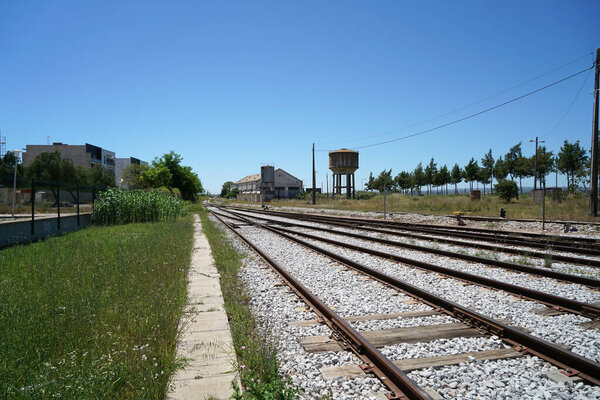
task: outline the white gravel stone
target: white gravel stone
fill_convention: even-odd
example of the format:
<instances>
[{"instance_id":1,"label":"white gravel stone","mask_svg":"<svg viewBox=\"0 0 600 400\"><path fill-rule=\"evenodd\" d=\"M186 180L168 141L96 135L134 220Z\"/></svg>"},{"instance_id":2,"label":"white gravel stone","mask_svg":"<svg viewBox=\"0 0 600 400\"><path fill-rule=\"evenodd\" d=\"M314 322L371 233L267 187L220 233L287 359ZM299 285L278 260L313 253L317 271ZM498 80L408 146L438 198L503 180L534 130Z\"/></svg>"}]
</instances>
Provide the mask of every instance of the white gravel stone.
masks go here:
<instances>
[{"instance_id":1,"label":"white gravel stone","mask_svg":"<svg viewBox=\"0 0 600 400\"><path fill-rule=\"evenodd\" d=\"M273 285L277 278L260 267L256 257L252 255L246 258L240 274L246 282L252 297L252 308L260 324L271 331L278 341L280 372L287 375L302 389L301 398L307 399L327 396L336 399L374 398L376 392L386 392L379 380L365 376L354 378L341 377L326 382L319 373L319 367L360 363L355 356L347 352L307 353L298 343L299 336L331 333L326 326L304 326L290 325L291 321L315 319L314 313L297 309L302 305L294 294L290 294L285 287ZM506 319L513 325L529 329L533 335L572 347L572 351L595 360L600 360L600 334L596 331L583 329L579 324L590 320L586 318L569 314L553 317L544 317L528 312L541 306L531 301L517 301L511 296L499 291L483 291L477 286L460 286L455 279L445 279L433 274L420 272L393 262L319 243L318 245L425 289L496 319ZM413 304L409 297L372 280L367 280L331 260L256 227L242 226L241 231L338 313L343 316L427 310L431 308L422 304ZM599 388L580 383L557 384L544 374L553 367L533 356L516 359L479 362L475 361L454 366L415 371L409 374L420 386L433 388L445 398L549 399L584 398L600 399ZM386 347L380 350L391 359L401 359L461 353L505 347L497 338L456 338L416 344L403 344ZM366 330L454 322L452 318L438 315L418 318L352 322L355 329ZM444 266L459 268L464 267L448 259ZM232 239L241 250L247 248L230 233ZM595 293L587 294L583 290L580 294L596 300ZM512 275L523 275L502 271L510 280ZM549 293L555 286L548 286ZM489 273L488 268L479 266Z\"/></svg>"}]
</instances>

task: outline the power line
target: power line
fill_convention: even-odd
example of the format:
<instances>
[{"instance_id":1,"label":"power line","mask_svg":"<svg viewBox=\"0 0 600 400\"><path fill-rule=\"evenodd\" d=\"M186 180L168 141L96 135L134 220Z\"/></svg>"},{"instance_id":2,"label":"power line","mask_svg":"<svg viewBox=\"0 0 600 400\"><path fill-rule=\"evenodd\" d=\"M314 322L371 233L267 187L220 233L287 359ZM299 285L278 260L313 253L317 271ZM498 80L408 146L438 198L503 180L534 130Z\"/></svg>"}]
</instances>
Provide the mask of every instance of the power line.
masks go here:
<instances>
[{"instance_id":1,"label":"power line","mask_svg":"<svg viewBox=\"0 0 600 400\"><path fill-rule=\"evenodd\" d=\"M367 145L353 147L353 149L358 149L371 147L394 142L417 136L449 126L475 117L488 112L504 106L529 96L565 81L581 74L595 67L593 66L585 69L535 90L507 101L459 119L425 130L401 137ZM330 150L317 150L320 151L332 151Z\"/></svg>"},{"instance_id":2,"label":"power line","mask_svg":"<svg viewBox=\"0 0 600 400\"><path fill-rule=\"evenodd\" d=\"M463 110L484 102L532 82L559 70L593 54L595 52L591 51L586 54L535 77L529 79L507 89L501 91L477 101L471 103L448 112L443 113L427 119L399 128L373 135L366 136L350 140L351 141L339 141L316 143L319 145L325 145L339 143L350 143L367 139L383 136L410 128L426 123ZM325 150L316 150L320 152Z\"/></svg>"},{"instance_id":3,"label":"power line","mask_svg":"<svg viewBox=\"0 0 600 400\"><path fill-rule=\"evenodd\" d=\"M552 129L551 129L541 138L544 138L548 136L555 131L565 118L568 114L572 108L582 91L588 79L590 74L591 74L591 69L590 69L585 77L585 78L576 95L570 104L566 111Z\"/></svg>"}]
</instances>

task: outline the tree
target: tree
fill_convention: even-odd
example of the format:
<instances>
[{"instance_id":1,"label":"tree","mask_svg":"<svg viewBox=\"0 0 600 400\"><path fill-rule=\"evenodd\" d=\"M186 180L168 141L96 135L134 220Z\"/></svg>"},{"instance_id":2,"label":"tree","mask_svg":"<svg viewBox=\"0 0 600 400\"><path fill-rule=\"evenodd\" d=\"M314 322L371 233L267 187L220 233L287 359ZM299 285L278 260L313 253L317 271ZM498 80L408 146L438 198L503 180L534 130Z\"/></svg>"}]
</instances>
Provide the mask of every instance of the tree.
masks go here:
<instances>
[{"instance_id":1,"label":"tree","mask_svg":"<svg viewBox=\"0 0 600 400\"><path fill-rule=\"evenodd\" d=\"M101 187L115 187L115 175L110 171L106 169L99 165L94 165L86 172L88 173L87 182L90 185Z\"/></svg>"},{"instance_id":2,"label":"tree","mask_svg":"<svg viewBox=\"0 0 600 400\"><path fill-rule=\"evenodd\" d=\"M436 185L441 186L442 186L442 193L443 191L443 186L447 187L446 188L446 194L448 194L448 188L447 186L449 182L450 184L451 177L450 173L446 165L445 165L441 167L436 175Z\"/></svg>"},{"instance_id":3,"label":"tree","mask_svg":"<svg viewBox=\"0 0 600 400\"><path fill-rule=\"evenodd\" d=\"M456 162L452 169L451 174L451 181L455 186L455 194L458 194L457 186L463 179L463 174L461 169L457 163Z\"/></svg>"},{"instance_id":4,"label":"tree","mask_svg":"<svg viewBox=\"0 0 600 400\"><path fill-rule=\"evenodd\" d=\"M38 155L28 168L27 170L28 176L37 180L45 180L56 181L60 180L60 163L61 159L60 154L57 150L53 152L44 152Z\"/></svg>"},{"instance_id":5,"label":"tree","mask_svg":"<svg viewBox=\"0 0 600 400\"><path fill-rule=\"evenodd\" d=\"M164 187L168 188L172 186L172 175L169 169L165 165L161 164L155 165L153 163L153 166L148 168L144 168L140 175L140 182L146 187L155 188Z\"/></svg>"},{"instance_id":6,"label":"tree","mask_svg":"<svg viewBox=\"0 0 600 400\"><path fill-rule=\"evenodd\" d=\"M434 161L434 158L432 157L429 164L426 167L424 172L425 176L425 183L428 187L428 194L432 193L431 192L431 185L435 183L434 181L434 177L437 171L437 165Z\"/></svg>"},{"instance_id":7,"label":"tree","mask_svg":"<svg viewBox=\"0 0 600 400\"><path fill-rule=\"evenodd\" d=\"M464 177L466 181L470 184L470 189L472 192L473 188L473 182L477 180L479 177L479 167L477 163L474 159L473 157L465 167L464 172Z\"/></svg>"},{"instance_id":8,"label":"tree","mask_svg":"<svg viewBox=\"0 0 600 400\"><path fill-rule=\"evenodd\" d=\"M193 172L191 166L182 166L181 163L183 160L181 156L173 151L165 154L160 158L156 158L152 163L152 167L164 166L168 169L171 175L171 186L179 189L184 200L194 200L197 194L204 192L201 182L196 173Z\"/></svg>"},{"instance_id":9,"label":"tree","mask_svg":"<svg viewBox=\"0 0 600 400\"><path fill-rule=\"evenodd\" d=\"M509 149L509 152L505 156L505 163L507 170L508 174L511 176L511 180L514 180L515 176L518 176L517 171L519 162L522 158L521 141L518 144Z\"/></svg>"},{"instance_id":10,"label":"tree","mask_svg":"<svg viewBox=\"0 0 600 400\"><path fill-rule=\"evenodd\" d=\"M484 168L480 168L478 174L477 181L483 184L484 190L484 196L486 192L486 186L487 184L491 184L491 170L489 169Z\"/></svg>"},{"instance_id":11,"label":"tree","mask_svg":"<svg viewBox=\"0 0 600 400\"><path fill-rule=\"evenodd\" d=\"M489 182L493 185L495 161L492 155L492 151L490 148L489 151L481 160L482 167L481 169L485 172L481 172L481 178L483 178L485 182L484 185L484 195L485 193L485 184ZM493 193L491 186L490 184L490 192ZM483 183L482 179L479 181Z\"/></svg>"},{"instance_id":12,"label":"tree","mask_svg":"<svg viewBox=\"0 0 600 400\"><path fill-rule=\"evenodd\" d=\"M501 179L495 186L496 192L501 199L508 203L514 198L518 198L519 193L519 189L514 181L512 180Z\"/></svg>"},{"instance_id":13,"label":"tree","mask_svg":"<svg viewBox=\"0 0 600 400\"><path fill-rule=\"evenodd\" d=\"M380 192L384 192L384 184L387 191L394 191L395 184L394 180L391 175L392 169L387 171L383 170L375 180L374 183L374 188Z\"/></svg>"},{"instance_id":14,"label":"tree","mask_svg":"<svg viewBox=\"0 0 600 400\"><path fill-rule=\"evenodd\" d=\"M537 163L537 173L538 181L541 188L543 183L545 187L545 179L548 174L553 170L553 166L554 160L553 152L547 151L545 146L538 146ZM535 166L535 157L533 157L530 162ZM534 175L535 177L535 170Z\"/></svg>"},{"instance_id":15,"label":"tree","mask_svg":"<svg viewBox=\"0 0 600 400\"><path fill-rule=\"evenodd\" d=\"M370 172L368 180L366 184L366 190L374 190L374 185L375 181L372 172Z\"/></svg>"},{"instance_id":16,"label":"tree","mask_svg":"<svg viewBox=\"0 0 600 400\"><path fill-rule=\"evenodd\" d=\"M533 162L529 158L521 156L515 161L513 173L517 178L518 176L519 180L520 193L523 193L522 186L522 179L533 176L534 171ZM513 176L511 174L511 179Z\"/></svg>"},{"instance_id":17,"label":"tree","mask_svg":"<svg viewBox=\"0 0 600 400\"><path fill-rule=\"evenodd\" d=\"M575 182L577 172L585 168L586 164L590 161L584 148L581 147L578 140L574 143L569 143L566 139L560 150L557 161L557 167L559 172L566 174L567 178L567 185L570 192L574 193L576 187Z\"/></svg>"},{"instance_id":18,"label":"tree","mask_svg":"<svg viewBox=\"0 0 600 400\"><path fill-rule=\"evenodd\" d=\"M14 173L14 167L17 160L16 159L13 152L9 151L0 159L0 176L6 175L12 177ZM17 176L23 176L23 168L22 164L17 164Z\"/></svg>"},{"instance_id":19,"label":"tree","mask_svg":"<svg viewBox=\"0 0 600 400\"><path fill-rule=\"evenodd\" d=\"M413 183L411 174L405 171L401 171L395 178L395 183L397 187L401 190L405 192L409 190L410 190L412 195Z\"/></svg>"},{"instance_id":20,"label":"tree","mask_svg":"<svg viewBox=\"0 0 600 400\"><path fill-rule=\"evenodd\" d=\"M413 174L413 182L418 191L419 195L421 192L421 187L426 184L425 183L425 179L426 180L424 171L422 165L422 163L419 163L417 167L414 170L412 176Z\"/></svg>"},{"instance_id":21,"label":"tree","mask_svg":"<svg viewBox=\"0 0 600 400\"><path fill-rule=\"evenodd\" d=\"M503 160L501 155L496 161L494 168L494 176L497 180L501 180L506 178L508 174L508 169L505 162Z\"/></svg>"},{"instance_id":22,"label":"tree","mask_svg":"<svg viewBox=\"0 0 600 400\"><path fill-rule=\"evenodd\" d=\"M149 187L143 182L141 178L143 171L149 169L148 165L144 164L139 164L133 163L124 168L122 176L122 183L126 188L131 189L143 189Z\"/></svg>"},{"instance_id":23,"label":"tree","mask_svg":"<svg viewBox=\"0 0 600 400\"><path fill-rule=\"evenodd\" d=\"M231 181L226 181L222 186L221 192L220 193L220 197L226 197L227 195L230 191L231 185L233 185L235 183Z\"/></svg>"},{"instance_id":24,"label":"tree","mask_svg":"<svg viewBox=\"0 0 600 400\"><path fill-rule=\"evenodd\" d=\"M27 169L27 176L36 180L66 183L72 185L65 185L64 187L70 194L74 201L76 197L73 191L73 184L79 183L100 186L115 186L115 176L112 172L98 165L94 165L90 168L86 168L74 165L70 159L62 159L58 151L52 152L44 152L38 155L32 163ZM56 199L57 194L54 185L50 185L49 187Z\"/></svg>"}]
</instances>

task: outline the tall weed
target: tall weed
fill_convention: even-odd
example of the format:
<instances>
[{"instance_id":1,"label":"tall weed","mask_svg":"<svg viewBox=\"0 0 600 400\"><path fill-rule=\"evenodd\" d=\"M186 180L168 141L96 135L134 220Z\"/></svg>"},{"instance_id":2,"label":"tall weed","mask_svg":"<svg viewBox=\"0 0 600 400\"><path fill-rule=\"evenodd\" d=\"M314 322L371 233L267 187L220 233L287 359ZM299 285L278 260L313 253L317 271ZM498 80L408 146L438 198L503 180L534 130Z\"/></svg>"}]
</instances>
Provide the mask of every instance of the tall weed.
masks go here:
<instances>
[{"instance_id":1,"label":"tall weed","mask_svg":"<svg viewBox=\"0 0 600 400\"><path fill-rule=\"evenodd\" d=\"M177 217L187 213L187 206L185 202L175 196L156 190L149 191L141 190L126 190L111 188L101 193L100 198L96 203L92 216L92 221L96 224L104 225L115 224L125 224L135 222L145 222L174 221Z\"/></svg>"}]
</instances>

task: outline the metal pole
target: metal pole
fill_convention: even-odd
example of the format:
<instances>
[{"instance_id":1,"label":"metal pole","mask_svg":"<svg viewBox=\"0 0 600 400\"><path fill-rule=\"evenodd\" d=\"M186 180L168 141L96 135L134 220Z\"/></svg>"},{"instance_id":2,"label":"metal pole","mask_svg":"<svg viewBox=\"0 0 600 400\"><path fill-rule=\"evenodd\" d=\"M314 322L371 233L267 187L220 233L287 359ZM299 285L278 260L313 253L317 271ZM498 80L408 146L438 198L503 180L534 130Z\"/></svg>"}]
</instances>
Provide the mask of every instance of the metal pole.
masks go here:
<instances>
[{"instance_id":1,"label":"metal pole","mask_svg":"<svg viewBox=\"0 0 600 400\"><path fill-rule=\"evenodd\" d=\"M14 153L15 157L14 176L13 184L12 203L12 217L14 218L15 199L16 193L16 177L17 173L18 153Z\"/></svg>"},{"instance_id":2,"label":"metal pole","mask_svg":"<svg viewBox=\"0 0 600 400\"><path fill-rule=\"evenodd\" d=\"M535 149L534 168L534 190L538 189L537 188L537 162L538 144L538 138L536 135L535 144L536 142Z\"/></svg>"},{"instance_id":3,"label":"metal pole","mask_svg":"<svg viewBox=\"0 0 600 400\"><path fill-rule=\"evenodd\" d=\"M312 204L315 205L316 203L316 180L315 163L314 144L313 142L312 149Z\"/></svg>"},{"instance_id":4,"label":"metal pole","mask_svg":"<svg viewBox=\"0 0 600 400\"><path fill-rule=\"evenodd\" d=\"M35 196L35 191L34 180L32 177L31 184L31 234L35 234L35 223L34 216Z\"/></svg>"},{"instance_id":5,"label":"metal pole","mask_svg":"<svg viewBox=\"0 0 600 400\"><path fill-rule=\"evenodd\" d=\"M329 197L329 192L328 177L328 173L326 173L326 196Z\"/></svg>"},{"instance_id":6,"label":"metal pole","mask_svg":"<svg viewBox=\"0 0 600 400\"><path fill-rule=\"evenodd\" d=\"M383 187L384 197L384 219L386 219L387 210L386 207L386 187L385 183Z\"/></svg>"},{"instance_id":7,"label":"metal pole","mask_svg":"<svg viewBox=\"0 0 600 400\"><path fill-rule=\"evenodd\" d=\"M542 229L544 232L545 228L545 192L546 194L545 179L543 182L543 190L542 209Z\"/></svg>"},{"instance_id":8,"label":"metal pole","mask_svg":"<svg viewBox=\"0 0 600 400\"><path fill-rule=\"evenodd\" d=\"M77 225L80 226L80 186L78 182L77 185Z\"/></svg>"},{"instance_id":9,"label":"metal pole","mask_svg":"<svg viewBox=\"0 0 600 400\"><path fill-rule=\"evenodd\" d=\"M598 212L598 142L599 94L600 62L600 48L598 48L596 53L595 72L594 97L593 116L592 147L591 173L590 180L590 186L591 192L590 196L589 213L592 216L597 216Z\"/></svg>"},{"instance_id":10,"label":"metal pole","mask_svg":"<svg viewBox=\"0 0 600 400\"><path fill-rule=\"evenodd\" d=\"M59 230L61 229L60 212L60 185L58 180L56 181L57 189L56 199L57 203L57 225Z\"/></svg>"}]
</instances>

